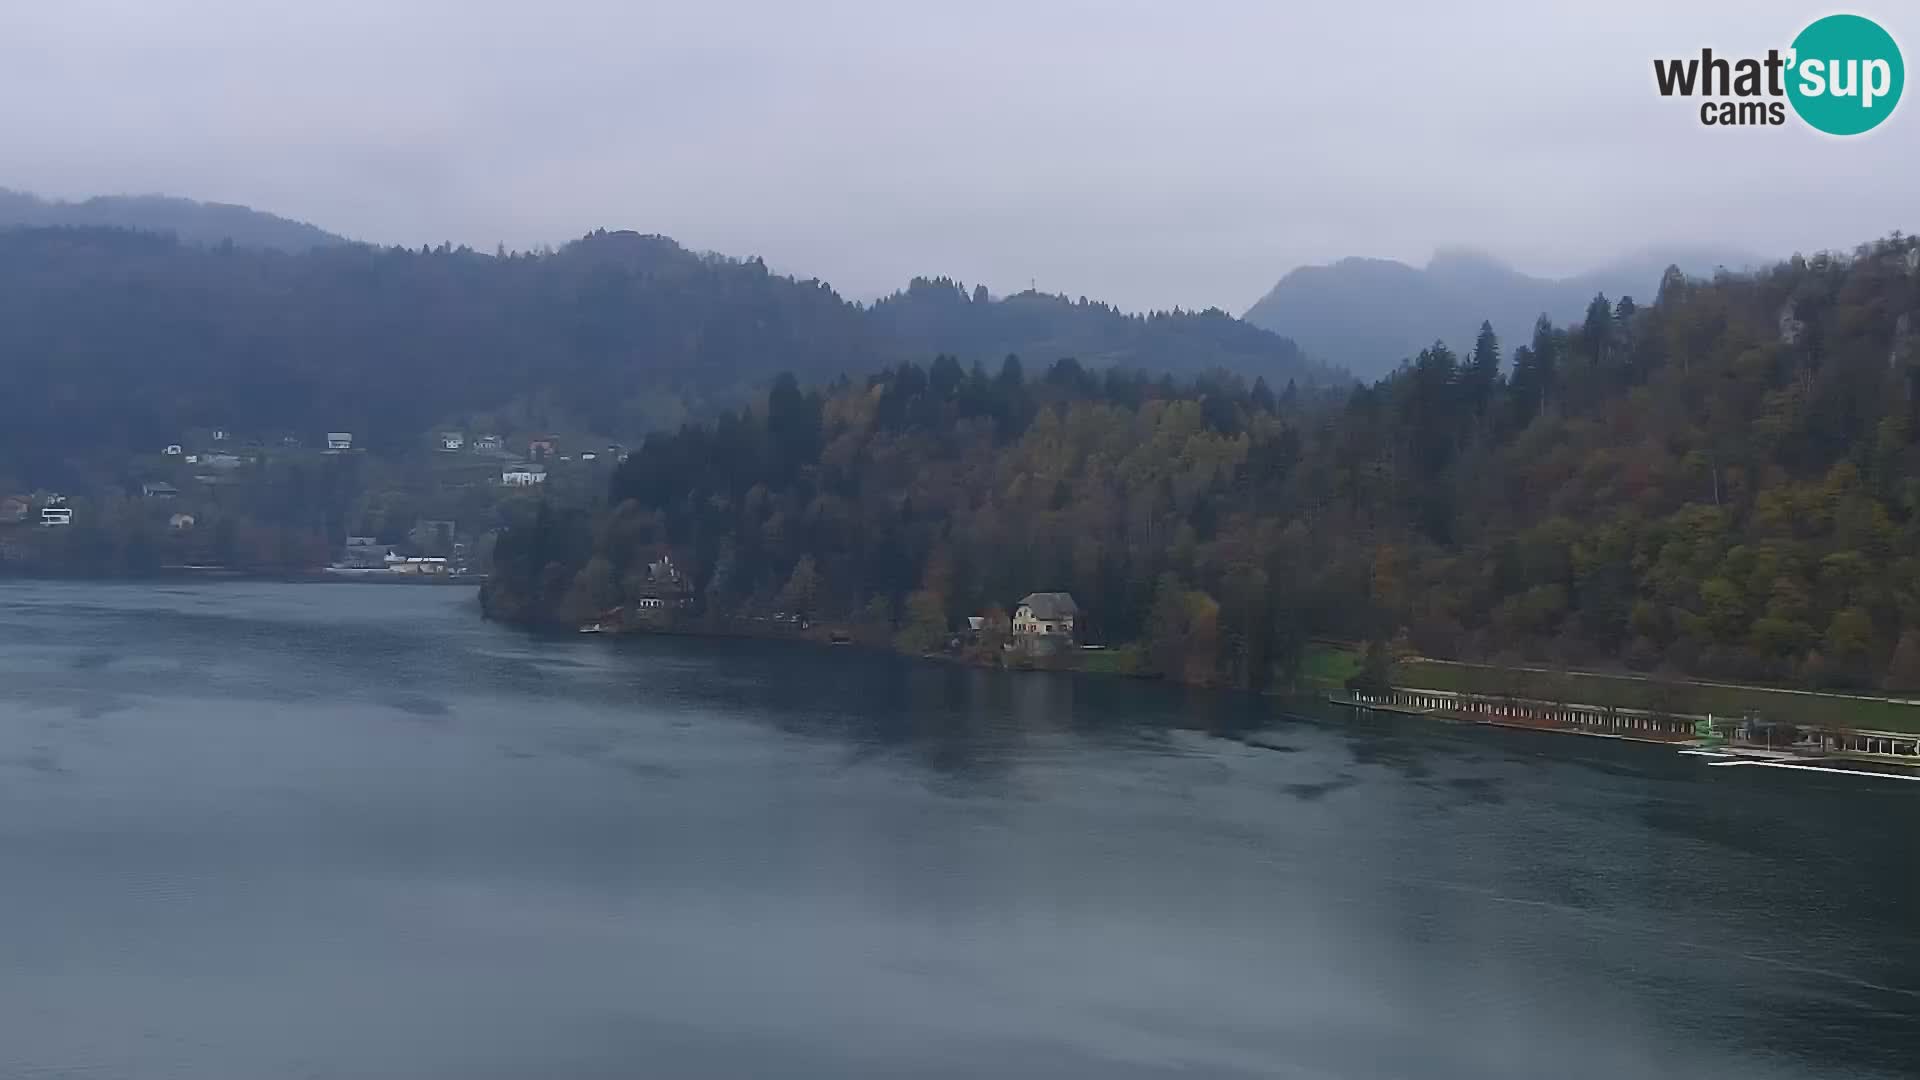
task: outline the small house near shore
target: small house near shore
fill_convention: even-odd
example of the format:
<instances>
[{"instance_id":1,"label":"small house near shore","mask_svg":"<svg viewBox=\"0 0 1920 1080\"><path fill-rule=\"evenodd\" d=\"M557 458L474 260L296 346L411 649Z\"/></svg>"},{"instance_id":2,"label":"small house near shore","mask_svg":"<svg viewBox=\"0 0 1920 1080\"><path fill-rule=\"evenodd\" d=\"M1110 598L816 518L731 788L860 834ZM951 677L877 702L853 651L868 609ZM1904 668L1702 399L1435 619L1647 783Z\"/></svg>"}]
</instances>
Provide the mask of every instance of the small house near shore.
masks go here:
<instances>
[{"instance_id":1,"label":"small house near shore","mask_svg":"<svg viewBox=\"0 0 1920 1080\"><path fill-rule=\"evenodd\" d=\"M1022 599L1016 609L1011 623L1015 640L1040 637L1061 638L1071 642L1075 634L1075 623L1080 611L1070 593L1063 592L1035 592Z\"/></svg>"}]
</instances>

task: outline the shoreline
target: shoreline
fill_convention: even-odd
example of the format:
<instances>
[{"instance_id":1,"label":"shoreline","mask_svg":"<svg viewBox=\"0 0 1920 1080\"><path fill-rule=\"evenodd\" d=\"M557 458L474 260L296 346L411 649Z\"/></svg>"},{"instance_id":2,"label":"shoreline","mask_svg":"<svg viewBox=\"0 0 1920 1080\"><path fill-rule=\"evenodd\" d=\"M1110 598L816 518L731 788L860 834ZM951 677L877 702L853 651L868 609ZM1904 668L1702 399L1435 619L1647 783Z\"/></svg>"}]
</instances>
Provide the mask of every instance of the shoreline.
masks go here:
<instances>
[{"instance_id":1,"label":"shoreline","mask_svg":"<svg viewBox=\"0 0 1920 1080\"><path fill-rule=\"evenodd\" d=\"M364 584L383 585L480 586L485 584L486 575L432 575L398 574L387 571L341 572L334 568L281 572L206 566L174 566L137 574L17 573L0 570L0 582L17 581L109 583L136 584L181 581L258 581L288 584Z\"/></svg>"},{"instance_id":2,"label":"shoreline","mask_svg":"<svg viewBox=\"0 0 1920 1080\"><path fill-rule=\"evenodd\" d=\"M482 619L549 637L583 637L617 639L659 637L723 640L778 641L827 648L847 648L869 653L958 667L1019 672L1046 672L1164 682L1199 689L1232 689L1236 688L1185 683L1154 673L1105 671L1086 668L1075 664L1009 663L1001 656L976 656L965 651L917 653L863 639L861 635L819 626L796 632L726 627L609 627L593 630L553 620L526 621L497 618L483 611ZM836 640L834 634L845 634L844 639Z\"/></svg>"}]
</instances>

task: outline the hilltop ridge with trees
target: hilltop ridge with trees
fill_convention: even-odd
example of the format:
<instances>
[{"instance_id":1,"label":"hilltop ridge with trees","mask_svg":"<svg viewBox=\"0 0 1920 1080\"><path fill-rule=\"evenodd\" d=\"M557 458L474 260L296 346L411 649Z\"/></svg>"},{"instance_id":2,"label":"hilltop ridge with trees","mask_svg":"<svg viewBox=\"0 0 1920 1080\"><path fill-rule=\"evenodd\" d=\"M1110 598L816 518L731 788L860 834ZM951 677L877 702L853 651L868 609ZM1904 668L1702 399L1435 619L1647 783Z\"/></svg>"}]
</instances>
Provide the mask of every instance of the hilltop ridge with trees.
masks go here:
<instances>
[{"instance_id":1,"label":"hilltop ridge with trees","mask_svg":"<svg viewBox=\"0 0 1920 1080\"><path fill-rule=\"evenodd\" d=\"M411 444L445 418L473 412L536 411L561 426L627 440L760 397L783 368L815 384L945 352L995 361L1010 350L1044 361L1075 355L1088 364L1194 371L1225 366L1273 380L1334 381L1342 376L1307 362L1290 341L1217 312L1128 315L1103 305L1033 294L997 299L942 279L921 280L871 308L848 302L823 283L773 274L761 261L697 254L664 237L600 231L551 252L487 254L448 245L418 250L339 244L294 253L186 243L174 237L112 228L0 228L0 396L13 410L0 431L0 456L33 483L66 484L72 458L115 458L173 443L189 427L294 433L310 441L329 429L356 433L356 445L377 451Z\"/></svg>"},{"instance_id":2,"label":"hilltop ridge with trees","mask_svg":"<svg viewBox=\"0 0 1920 1080\"><path fill-rule=\"evenodd\" d=\"M243 206L153 194L97 196L77 201L42 198L29 193L0 188L0 228L11 226L105 226L172 235L184 244L202 246L234 245L239 247L294 252L350 243L345 238L309 224Z\"/></svg>"}]
</instances>

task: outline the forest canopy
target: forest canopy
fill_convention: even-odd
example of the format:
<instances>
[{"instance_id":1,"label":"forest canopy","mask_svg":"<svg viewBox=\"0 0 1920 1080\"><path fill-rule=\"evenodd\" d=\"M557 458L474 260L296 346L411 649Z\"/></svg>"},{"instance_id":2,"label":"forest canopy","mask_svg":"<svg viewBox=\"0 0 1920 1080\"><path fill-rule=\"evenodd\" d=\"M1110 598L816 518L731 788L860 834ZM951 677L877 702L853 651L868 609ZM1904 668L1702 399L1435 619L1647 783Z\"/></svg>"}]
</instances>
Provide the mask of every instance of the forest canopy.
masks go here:
<instances>
[{"instance_id":1,"label":"forest canopy","mask_svg":"<svg viewBox=\"0 0 1920 1080\"><path fill-rule=\"evenodd\" d=\"M1839 687L1920 688L1920 477L1915 382L1920 366L1920 246L1899 234L1850 253L1797 258L1761 273L1694 280L1670 272L1652 299L1595 296L1581 322L1559 327L1542 318L1525 341L1501 342L1489 326L1465 356L1436 343L1372 386L1316 393L1223 375L1176 379L1058 362L1030 371L1014 356L991 366L944 357L813 388L783 375L763 405L649 439L615 475L603 506L550 507L500 540L489 604L508 618L559 619L627 597L642 561L673 551L710 610L803 606L819 618L880 620L893 631L947 627L1036 590L1072 590L1093 640L1134 648L1148 669L1190 681L1261 687L1288 676L1311 636L1388 641L1433 657L1540 661Z\"/></svg>"},{"instance_id":2,"label":"forest canopy","mask_svg":"<svg viewBox=\"0 0 1920 1080\"><path fill-rule=\"evenodd\" d=\"M824 283L772 274L762 262L691 253L665 237L598 231L555 252L487 254L448 246L417 250L340 244L298 253L182 243L169 236L107 228L0 229L0 396L12 409L0 432L0 452L34 476L76 453L107 455L164 446L192 427L315 440L325 431L354 431L357 446L377 450L412 444L436 424L534 401L553 426L627 440L753 400L785 369L816 385L941 351L996 361L1004 354L1182 371L1228 368L1273 379L1336 380L1339 376L1308 363L1290 341L1217 312L1128 315L1103 305L1031 293L999 300L944 279L925 279L873 306L848 303Z\"/></svg>"}]
</instances>

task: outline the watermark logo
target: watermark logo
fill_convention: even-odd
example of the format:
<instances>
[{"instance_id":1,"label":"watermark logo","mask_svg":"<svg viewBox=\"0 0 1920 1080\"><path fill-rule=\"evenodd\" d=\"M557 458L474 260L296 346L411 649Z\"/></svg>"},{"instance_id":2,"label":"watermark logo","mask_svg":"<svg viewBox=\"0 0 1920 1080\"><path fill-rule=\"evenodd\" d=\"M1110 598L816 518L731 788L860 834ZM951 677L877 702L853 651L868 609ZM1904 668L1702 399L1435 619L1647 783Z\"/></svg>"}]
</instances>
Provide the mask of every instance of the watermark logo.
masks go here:
<instances>
[{"instance_id":1,"label":"watermark logo","mask_svg":"<svg viewBox=\"0 0 1920 1080\"><path fill-rule=\"evenodd\" d=\"M1835 14L1816 20L1800 32L1786 50L1769 49L1765 57L1733 58L1717 56L1707 47L1696 57L1653 61L1656 87L1663 97L1700 97L1699 121L1706 126L1776 126L1785 124L1788 106L1806 124L1829 135L1846 136L1864 133L1882 124L1899 103L1904 85L1904 65L1897 43L1881 25L1859 15Z\"/></svg>"}]
</instances>

